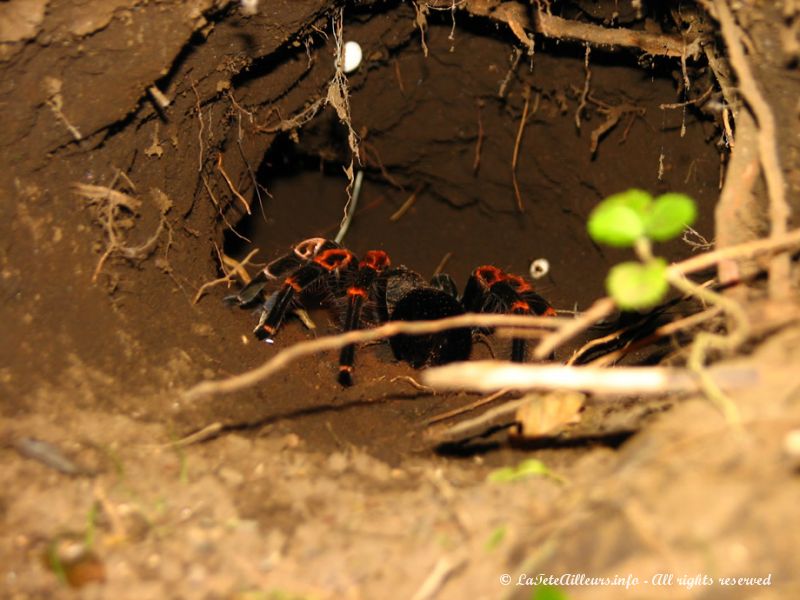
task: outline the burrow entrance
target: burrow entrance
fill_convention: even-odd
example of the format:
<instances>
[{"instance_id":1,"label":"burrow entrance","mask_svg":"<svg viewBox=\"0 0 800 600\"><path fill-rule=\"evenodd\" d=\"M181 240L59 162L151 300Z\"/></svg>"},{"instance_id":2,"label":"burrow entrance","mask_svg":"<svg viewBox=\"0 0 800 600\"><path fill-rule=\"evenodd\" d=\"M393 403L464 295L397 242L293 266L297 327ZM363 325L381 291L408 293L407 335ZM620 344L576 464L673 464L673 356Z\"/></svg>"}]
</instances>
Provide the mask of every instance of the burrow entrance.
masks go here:
<instances>
[{"instance_id":1,"label":"burrow entrance","mask_svg":"<svg viewBox=\"0 0 800 600\"><path fill-rule=\"evenodd\" d=\"M365 60L349 78L352 127L358 135L360 155L353 173L364 172L357 207L343 243L359 255L371 248L387 250L395 264L403 264L429 277L437 267L451 274L461 288L476 265L494 264L507 271L527 275L532 259L547 258L552 271L535 285L559 310L581 310L603 293L603 282L609 267L627 255L593 245L584 231L587 215L600 199L633 186L655 192L682 191L698 199L701 215L695 227L701 238L713 239L713 203L719 192L723 138L713 111L696 105L710 98L711 76L703 66L685 73L694 84L686 90L680 60L586 49L583 45L544 41L532 56L509 44L508 35L486 19L466 17L453 24L450 13L430 13L423 38L409 26L410 7L402 3L378 13L350 13L344 24L345 38L361 44ZM235 177L253 212L244 216L242 199L232 200L225 215L224 253L239 260L258 247L257 261L270 261L299 240L317 236L332 238L338 232L348 198L345 170L351 158L346 127L329 107L299 127L280 129L295 117L275 111L260 127L276 135L266 152ZM364 348L358 355L358 387L344 391L335 384L335 354L291 368L286 376L267 383L268 394L291 420L301 417L300 430L323 446L336 444L341 437L395 459L408 449L426 446L414 437L425 417L465 401L465 397L430 398L412 388L399 391L397 377L414 376L414 371L395 363L385 344ZM311 333L297 318L285 324L275 348L265 349L263 356L318 333L335 332L337 319L329 311L317 310L310 315L319 328ZM307 47L292 58L308 73L320 68L329 72L333 40L319 36L313 63ZM248 119L246 99L261 79L245 77L236 92L238 128ZM280 420L261 403L244 413L256 424ZM475 347L473 357L503 356L505 341ZM693 248L681 240L667 245L663 252L672 259L688 256ZM257 317L238 313L242 335L249 335ZM557 356L565 359L574 348L567 346Z\"/></svg>"}]
</instances>

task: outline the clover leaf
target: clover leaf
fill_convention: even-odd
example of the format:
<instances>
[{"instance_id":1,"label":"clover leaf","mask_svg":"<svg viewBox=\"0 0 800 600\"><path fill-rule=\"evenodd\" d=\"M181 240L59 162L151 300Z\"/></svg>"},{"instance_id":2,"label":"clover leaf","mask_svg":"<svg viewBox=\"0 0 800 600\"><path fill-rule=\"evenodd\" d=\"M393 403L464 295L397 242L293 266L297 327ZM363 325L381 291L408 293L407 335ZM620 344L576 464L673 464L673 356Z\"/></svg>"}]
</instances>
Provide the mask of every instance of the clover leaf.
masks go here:
<instances>
[{"instance_id":1,"label":"clover leaf","mask_svg":"<svg viewBox=\"0 0 800 600\"><path fill-rule=\"evenodd\" d=\"M646 263L630 262L621 263L612 267L606 280L606 288L619 307L624 310L643 310L651 308L658 304L664 297L669 287L666 275L667 264L665 260L660 258L655 258Z\"/></svg>"},{"instance_id":2,"label":"clover leaf","mask_svg":"<svg viewBox=\"0 0 800 600\"><path fill-rule=\"evenodd\" d=\"M679 235L686 227L691 225L695 220L697 211L694 201L687 195L678 193L666 193L655 199L646 216L644 226L646 236L654 241L666 241Z\"/></svg>"},{"instance_id":3,"label":"clover leaf","mask_svg":"<svg viewBox=\"0 0 800 600\"><path fill-rule=\"evenodd\" d=\"M598 242L617 247L632 247L637 240L646 234L646 225L649 209L652 203L652 196L643 190L631 189L631 190L610 196L601 202L591 213L588 223L588 230L591 237Z\"/></svg>"}]
</instances>

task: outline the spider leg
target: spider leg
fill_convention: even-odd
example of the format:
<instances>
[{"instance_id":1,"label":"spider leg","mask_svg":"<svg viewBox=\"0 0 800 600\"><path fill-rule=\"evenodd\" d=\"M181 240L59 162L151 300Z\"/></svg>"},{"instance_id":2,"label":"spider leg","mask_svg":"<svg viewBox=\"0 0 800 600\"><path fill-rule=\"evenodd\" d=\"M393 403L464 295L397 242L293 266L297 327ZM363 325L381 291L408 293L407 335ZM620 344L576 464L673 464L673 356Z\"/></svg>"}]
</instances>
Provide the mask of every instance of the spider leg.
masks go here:
<instances>
[{"instance_id":1,"label":"spider leg","mask_svg":"<svg viewBox=\"0 0 800 600\"><path fill-rule=\"evenodd\" d=\"M364 258L359 264L359 269L352 284L347 288L348 308L344 328L345 332L360 329L364 304L373 292L374 286L379 276L390 264L390 259L384 251L367 251ZM339 360L339 369L338 382L345 387L353 384L352 374L354 369L355 351L355 343L342 348Z\"/></svg>"},{"instance_id":2,"label":"spider leg","mask_svg":"<svg viewBox=\"0 0 800 600\"><path fill-rule=\"evenodd\" d=\"M491 300L490 296L491 286L505 277L505 275L499 268L489 265L484 265L475 269L468 280L462 298L462 303L466 311L479 313L492 312L487 305Z\"/></svg>"},{"instance_id":3,"label":"spider leg","mask_svg":"<svg viewBox=\"0 0 800 600\"><path fill-rule=\"evenodd\" d=\"M310 261L285 278L276 299L265 320L255 329L254 333L258 339L271 343L279 328L286 313L293 301L297 297L311 285L329 277L338 278L341 272L352 267L355 257L350 251L337 247L322 250Z\"/></svg>"},{"instance_id":4,"label":"spider leg","mask_svg":"<svg viewBox=\"0 0 800 600\"><path fill-rule=\"evenodd\" d=\"M458 298L458 294L457 287L452 277L448 274L444 273L440 273L432 277L430 281L431 286L448 294L454 298Z\"/></svg>"},{"instance_id":5,"label":"spider leg","mask_svg":"<svg viewBox=\"0 0 800 600\"><path fill-rule=\"evenodd\" d=\"M290 252L270 262L246 285L236 295L225 298L226 302L243 306L250 304L257 298L269 281L277 280L283 278L288 274L314 258L320 251L338 247L337 243L321 238L310 238L295 245Z\"/></svg>"},{"instance_id":6,"label":"spider leg","mask_svg":"<svg viewBox=\"0 0 800 600\"><path fill-rule=\"evenodd\" d=\"M246 306L255 300L263 290L269 281L277 279L298 268L303 262L293 254L287 254L271 262L254 277L246 286L241 289L237 295L226 298L228 302L242 306Z\"/></svg>"},{"instance_id":7,"label":"spider leg","mask_svg":"<svg viewBox=\"0 0 800 600\"><path fill-rule=\"evenodd\" d=\"M545 299L534 291L533 287L522 277L508 273L501 283L511 289L516 297L511 304L511 314L530 314L550 316L555 316L555 311ZM512 338L512 362L524 362L527 348L526 340L522 338Z\"/></svg>"}]
</instances>

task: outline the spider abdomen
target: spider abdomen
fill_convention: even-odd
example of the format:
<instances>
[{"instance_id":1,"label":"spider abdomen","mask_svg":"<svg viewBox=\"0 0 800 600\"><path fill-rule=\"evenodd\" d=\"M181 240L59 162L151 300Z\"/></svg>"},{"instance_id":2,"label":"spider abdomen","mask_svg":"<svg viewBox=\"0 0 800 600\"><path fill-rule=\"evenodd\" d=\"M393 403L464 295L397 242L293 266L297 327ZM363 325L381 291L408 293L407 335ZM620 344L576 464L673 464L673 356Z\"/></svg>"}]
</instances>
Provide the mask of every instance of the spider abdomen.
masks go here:
<instances>
[{"instance_id":1,"label":"spider abdomen","mask_svg":"<svg viewBox=\"0 0 800 600\"><path fill-rule=\"evenodd\" d=\"M471 351L472 337L469 327L430 334L414 336L408 335L396 335L389 340L396 359L409 362L415 369L428 365L438 365L468 359ZM432 320L464 314L463 306L452 296L438 289L430 287L415 288L405 294L396 304L389 320L415 321Z\"/></svg>"}]
</instances>

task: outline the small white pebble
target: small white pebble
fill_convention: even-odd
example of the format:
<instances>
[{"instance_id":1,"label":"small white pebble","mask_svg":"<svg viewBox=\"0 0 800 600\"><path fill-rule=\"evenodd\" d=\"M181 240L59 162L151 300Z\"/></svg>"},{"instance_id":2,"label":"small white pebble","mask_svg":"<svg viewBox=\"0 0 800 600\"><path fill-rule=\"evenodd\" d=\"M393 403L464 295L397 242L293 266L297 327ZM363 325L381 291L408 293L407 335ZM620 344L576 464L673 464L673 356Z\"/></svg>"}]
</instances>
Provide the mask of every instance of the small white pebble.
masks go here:
<instances>
[{"instance_id":1,"label":"small white pebble","mask_svg":"<svg viewBox=\"0 0 800 600\"><path fill-rule=\"evenodd\" d=\"M358 68L362 61L363 54L360 45L354 41L349 41L345 43L343 51L344 55L344 65L343 69L345 73L350 73L354 71Z\"/></svg>"},{"instance_id":2,"label":"small white pebble","mask_svg":"<svg viewBox=\"0 0 800 600\"><path fill-rule=\"evenodd\" d=\"M549 271L550 267L548 260L544 258L540 258L531 262L530 269L529 267L530 276L534 279L539 279L547 275Z\"/></svg>"}]
</instances>

